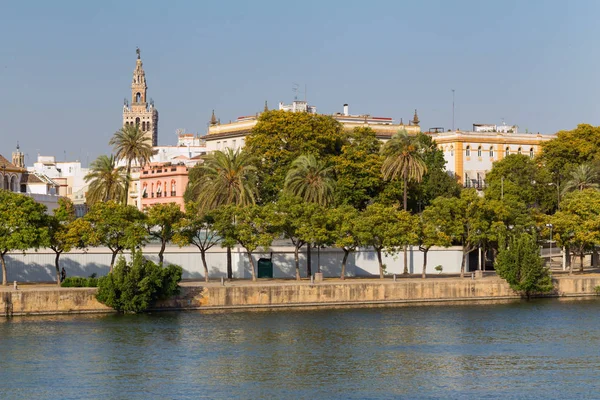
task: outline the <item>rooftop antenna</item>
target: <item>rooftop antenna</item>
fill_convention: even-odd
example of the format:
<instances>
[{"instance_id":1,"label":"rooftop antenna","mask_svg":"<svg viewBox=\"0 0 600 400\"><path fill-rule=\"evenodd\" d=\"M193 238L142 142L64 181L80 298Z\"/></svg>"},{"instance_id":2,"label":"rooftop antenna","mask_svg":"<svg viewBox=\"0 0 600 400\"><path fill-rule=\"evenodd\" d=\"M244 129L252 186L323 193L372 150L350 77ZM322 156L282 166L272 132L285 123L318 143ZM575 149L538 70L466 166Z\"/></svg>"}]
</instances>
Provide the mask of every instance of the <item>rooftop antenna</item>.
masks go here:
<instances>
[{"instance_id":1,"label":"rooftop antenna","mask_svg":"<svg viewBox=\"0 0 600 400\"><path fill-rule=\"evenodd\" d=\"M451 89L452 93L452 131L456 130L455 129L454 126L455 128L455 89Z\"/></svg>"},{"instance_id":2,"label":"rooftop antenna","mask_svg":"<svg viewBox=\"0 0 600 400\"><path fill-rule=\"evenodd\" d=\"M293 86L292 91L294 94L294 100L297 100L299 88L299 85L297 83L293 83Z\"/></svg>"}]
</instances>

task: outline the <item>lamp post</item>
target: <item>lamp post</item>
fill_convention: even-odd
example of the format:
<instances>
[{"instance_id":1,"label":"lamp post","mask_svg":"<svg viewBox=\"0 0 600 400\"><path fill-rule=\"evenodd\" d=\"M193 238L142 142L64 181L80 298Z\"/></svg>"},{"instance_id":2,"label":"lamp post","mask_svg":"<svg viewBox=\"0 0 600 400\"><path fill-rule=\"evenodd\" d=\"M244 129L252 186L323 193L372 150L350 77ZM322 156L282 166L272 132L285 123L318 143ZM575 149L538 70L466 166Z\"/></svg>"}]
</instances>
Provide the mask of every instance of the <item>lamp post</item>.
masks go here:
<instances>
[{"instance_id":1,"label":"lamp post","mask_svg":"<svg viewBox=\"0 0 600 400\"><path fill-rule=\"evenodd\" d=\"M550 228L550 232L549 251L549 263L550 269L552 266L552 234L553 224L546 224L546 227Z\"/></svg>"}]
</instances>

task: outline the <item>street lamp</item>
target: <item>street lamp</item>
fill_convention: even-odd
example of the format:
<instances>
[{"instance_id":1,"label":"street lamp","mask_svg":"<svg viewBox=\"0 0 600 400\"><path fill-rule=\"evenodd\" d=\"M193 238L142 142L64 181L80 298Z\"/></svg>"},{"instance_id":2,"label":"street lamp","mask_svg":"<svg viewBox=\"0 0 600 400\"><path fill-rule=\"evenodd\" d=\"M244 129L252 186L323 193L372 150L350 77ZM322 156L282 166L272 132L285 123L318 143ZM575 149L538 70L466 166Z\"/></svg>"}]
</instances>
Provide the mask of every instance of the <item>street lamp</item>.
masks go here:
<instances>
[{"instance_id":1,"label":"street lamp","mask_svg":"<svg viewBox=\"0 0 600 400\"><path fill-rule=\"evenodd\" d=\"M552 266L552 234L553 224L549 223L550 224L546 224L546 227L550 228L550 233L549 250L549 263L550 269Z\"/></svg>"}]
</instances>

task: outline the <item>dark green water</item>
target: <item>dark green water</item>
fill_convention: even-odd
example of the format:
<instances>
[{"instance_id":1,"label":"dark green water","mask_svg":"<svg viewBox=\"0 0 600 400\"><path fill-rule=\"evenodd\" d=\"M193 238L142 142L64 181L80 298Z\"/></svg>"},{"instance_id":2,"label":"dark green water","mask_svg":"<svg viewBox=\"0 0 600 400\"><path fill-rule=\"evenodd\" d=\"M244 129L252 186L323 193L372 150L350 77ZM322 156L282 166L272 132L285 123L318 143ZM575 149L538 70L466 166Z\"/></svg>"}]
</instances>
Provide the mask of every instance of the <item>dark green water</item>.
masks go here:
<instances>
[{"instance_id":1,"label":"dark green water","mask_svg":"<svg viewBox=\"0 0 600 400\"><path fill-rule=\"evenodd\" d=\"M186 399L209 398L262 399L320 399L459 398L469 399L514 398L600 398L600 317L600 300L570 301L538 300L508 304L412 307L373 309L257 312L218 314L203 314L192 312L121 316L117 315L26 317L0 321L0 399Z\"/></svg>"}]
</instances>

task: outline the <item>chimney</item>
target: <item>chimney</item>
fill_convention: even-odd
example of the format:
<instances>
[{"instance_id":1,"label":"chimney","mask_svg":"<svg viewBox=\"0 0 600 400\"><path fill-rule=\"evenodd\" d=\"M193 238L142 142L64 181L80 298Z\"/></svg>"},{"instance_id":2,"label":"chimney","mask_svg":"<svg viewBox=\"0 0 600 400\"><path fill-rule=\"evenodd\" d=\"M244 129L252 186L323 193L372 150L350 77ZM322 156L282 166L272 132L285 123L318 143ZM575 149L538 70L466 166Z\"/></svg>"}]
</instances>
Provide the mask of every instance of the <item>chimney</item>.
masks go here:
<instances>
[{"instance_id":1,"label":"chimney","mask_svg":"<svg viewBox=\"0 0 600 400\"><path fill-rule=\"evenodd\" d=\"M343 112L344 116L348 116L349 114L349 109L348 104L344 104L343 107Z\"/></svg>"}]
</instances>

